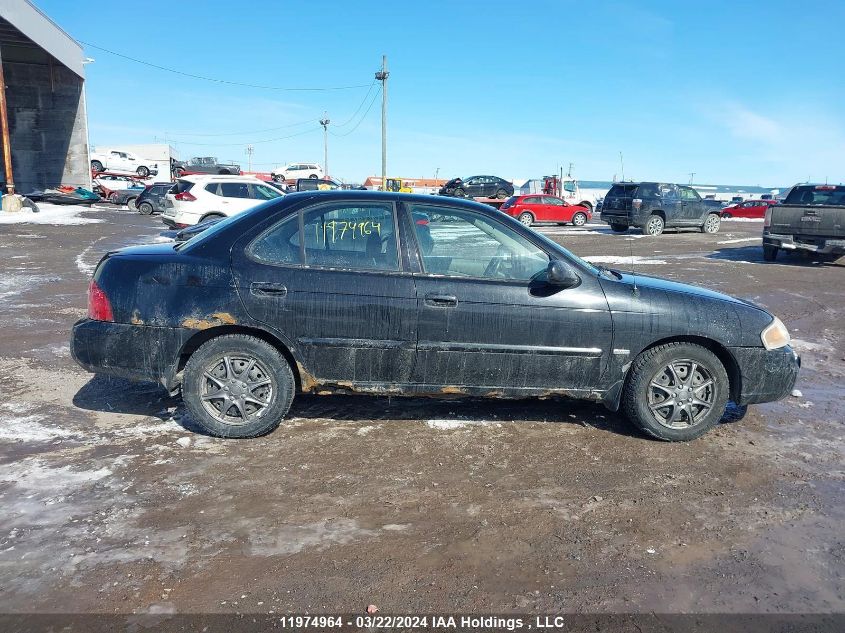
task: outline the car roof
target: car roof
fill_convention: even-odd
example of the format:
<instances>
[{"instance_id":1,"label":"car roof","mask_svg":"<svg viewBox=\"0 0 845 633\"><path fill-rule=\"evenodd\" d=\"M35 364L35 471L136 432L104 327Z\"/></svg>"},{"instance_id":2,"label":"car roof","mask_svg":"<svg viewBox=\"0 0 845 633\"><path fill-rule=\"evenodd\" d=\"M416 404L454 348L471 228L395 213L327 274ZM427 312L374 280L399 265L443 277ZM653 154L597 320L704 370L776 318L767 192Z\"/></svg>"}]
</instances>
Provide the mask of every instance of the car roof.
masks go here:
<instances>
[{"instance_id":1,"label":"car roof","mask_svg":"<svg viewBox=\"0 0 845 633\"><path fill-rule=\"evenodd\" d=\"M201 174L191 174L189 175L182 176L178 179L182 180L203 182L208 181L241 181L258 182L263 183L264 181L254 176L223 175Z\"/></svg>"}]
</instances>

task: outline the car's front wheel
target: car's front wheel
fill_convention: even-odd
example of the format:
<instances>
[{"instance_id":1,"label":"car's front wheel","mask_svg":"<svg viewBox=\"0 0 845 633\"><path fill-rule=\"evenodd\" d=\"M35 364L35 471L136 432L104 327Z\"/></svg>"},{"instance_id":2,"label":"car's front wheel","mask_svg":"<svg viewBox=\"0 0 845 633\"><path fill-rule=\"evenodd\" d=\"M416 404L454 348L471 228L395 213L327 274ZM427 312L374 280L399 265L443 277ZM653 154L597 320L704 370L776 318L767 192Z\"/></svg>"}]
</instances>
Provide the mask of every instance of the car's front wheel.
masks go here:
<instances>
[{"instance_id":1,"label":"car's front wheel","mask_svg":"<svg viewBox=\"0 0 845 633\"><path fill-rule=\"evenodd\" d=\"M456 197L466 197L466 194L467 195L465 190L461 188L457 188L453 190L453 195Z\"/></svg>"},{"instance_id":2,"label":"car's front wheel","mask_svg":"<svg viewBox=\"0 0 845 633\"><path fill-rule=\"evenodd\" d=\"M101 161L97 160L92 160L91 163L91 168L94 172L99 173L104 171L104 167Z\"/></svg>"},{"instance_id":3,"label":"car's front wheel","mask_svg":"<svg viewBox=\"0 0 845 633\"><path fill-rule=\"evenodd\" d=\"M528 212L524 212L518 216L518 220L524 225L529 227L534 223L534 218L532 214Z\"/></svg>"},{"instance_id":4,"label":"car's front wheel","mask_svg":"<svg viewBox=\"0 0 845 633\"><path fill-rule=\"evenodd\" d=\"M318 175L316 174L310 174L309 177L309 179L318 179Z\"/></svg>"},{"instance_id":5,"label":"car's front wheel","mask_svg":"<svg viewBox=\"0 0 845 633\"><path fill-rule=\"evenodd\" d=\"M137 210L138 208L139 213L146 215L150 215L155 211L151 203L144 201L137 205Z\"/></svg>"},{"instance_id":6,"label":"car's front wheel","mask_svg":"<svg viewBox=\"0 0 845 633\"><path fill-rule=\"evenodd\" d=\"M509 196L508 195L507 191L504 189L499 189L496 193L495 198L498 199L505 199Z\"/></svg>"},{"instance_id":7,"label":"car's front wheel","mask_svg":"<svg viewBox=\"0 0 845 633\"><path fill-rule=\"evenodd\" d=\"M573 226L583 226L587 223L587 218L586 214L582 212L578 212L573 216L572 221Z\"/></svg>"},{"instance_id":8,"label":"car's front wheel","mask_svg":"<svg viewBox=\"0 0 845 633\"><path fill-rule=\"evenodd\" d=\"M708 349L692 343L675 342L657 346L639 355L634 362L624 388L622 406L627 417L639 428L653 437L668 441L688 441L701 436L718 423L724 412L729 396L730 385L726 370L719 359Z\"/></svg>"},{"instance_id":9,"label":"car's front wheel","mask_svg":"<svg viewBox=\"0 0 845 633\"><path fill-rule=\"evenodd\" d=\"M280 352L264 340L249 335L233 334L211 339L199 347L190 357L185 367L182 391L184 402L194 421L205 431L214 436L230 438L246 438L260 436L275 429L287 413L294 397L295 383L290 365Z\"/></svg>"},{"instance_id":10,"label":"car's front wheel","mask_svg":"<svg viewBox=\"0 0 845 633\"><path fill-rule=\"evenodd\" d=\"M150 174L150 173L149 169L145 166L139 166L136 171L137 175L141 178L147 178Z\"/></svg>"}]
</instances>

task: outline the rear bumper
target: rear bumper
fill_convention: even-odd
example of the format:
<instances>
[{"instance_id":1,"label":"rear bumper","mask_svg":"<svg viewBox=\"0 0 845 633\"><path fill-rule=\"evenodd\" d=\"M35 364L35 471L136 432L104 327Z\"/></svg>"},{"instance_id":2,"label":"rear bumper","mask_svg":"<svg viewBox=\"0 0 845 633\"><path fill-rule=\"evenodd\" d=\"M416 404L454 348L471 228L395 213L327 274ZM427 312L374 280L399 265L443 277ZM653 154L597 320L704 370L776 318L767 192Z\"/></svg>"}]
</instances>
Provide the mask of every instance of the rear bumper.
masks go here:
<instances>
[{"instance_id":1,"label":"rear bumper","mask_svg":"<svg viewBox=\"0 0 845 633\"><path fill-rule=\"evenodd\" d=\"M132 380L158 382L170 390L174 386L180 353L193 331L179 328L156 327L96 321L85 318L77 322L73 327L70 347L72 356L77 363L87 371L122 377Z\"/></svg>"},{"instance_id":2,"label":"rear bumper","mask_svg":"<svg viewBox=\"0 0 845 633\"><path fill-rule=\"evenodd\" d=\"M763 244L787 250L803 250L822 254L845 255L845 239L834 239L823 237L818 237L801 235L797 236L789 235L767 233L763 233Z\"/></svg>"},{"instance_id":3,"label":"rear bumper","mask_svg":"<svg viewBox=\"0 0 845 633\"><path fill-rule=\"evenodd\" d=\"M736 399L737 404L743 405L775 401L783 398L790 394L796 382L800 366L800 358L790 346L768 351L763 348L728 348L737 362L740 375L739 393Z\"/></svg>"}]
</instances>

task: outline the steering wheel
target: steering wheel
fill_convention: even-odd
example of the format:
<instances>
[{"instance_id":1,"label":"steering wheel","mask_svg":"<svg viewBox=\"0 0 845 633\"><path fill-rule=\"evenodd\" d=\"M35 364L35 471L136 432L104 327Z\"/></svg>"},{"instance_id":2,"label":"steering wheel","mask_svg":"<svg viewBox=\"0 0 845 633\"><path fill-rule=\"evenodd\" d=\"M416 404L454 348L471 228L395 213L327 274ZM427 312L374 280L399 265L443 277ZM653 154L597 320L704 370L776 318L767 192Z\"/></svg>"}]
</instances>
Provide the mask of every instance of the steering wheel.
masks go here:
<instances>
[{"instance_id":1,"label":"steering wheel","mask_svg":"<svg viewBox=\"0 0 845 633\"><path fill-rule=\"evenodd\" d=\"M504 267L507 257L513 253L503 245L499 245L495 254L488 264L484 271L484 277L493 278L506 278L507 276L504 270Z\"/></svg>"}]
</instances>

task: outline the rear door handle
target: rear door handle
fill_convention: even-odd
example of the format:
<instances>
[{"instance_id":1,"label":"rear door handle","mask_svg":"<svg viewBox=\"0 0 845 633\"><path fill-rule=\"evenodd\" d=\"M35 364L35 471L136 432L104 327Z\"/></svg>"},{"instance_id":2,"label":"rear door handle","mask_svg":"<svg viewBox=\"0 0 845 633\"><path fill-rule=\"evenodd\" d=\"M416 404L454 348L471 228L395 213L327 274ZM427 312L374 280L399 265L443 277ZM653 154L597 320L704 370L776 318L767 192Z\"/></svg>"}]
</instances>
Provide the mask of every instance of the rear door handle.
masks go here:
<instances>
[{"instance_id":1,"label":"rear door handle","mask_svg":"<svg viewBox=\"0 0 845 633\"><path fill-rule=\"evenodd\" d=\"M258 296L271 297L285 297L287 294L287 289L285 285L279 283L265 282L253 282L250 286L250 294Z\"/></svg>"},{"instance_id":2,"label":"rear door handle","mask_svg":"<svg viewBox=\"0 0 845 633\"><path fill-rule=\"evenodd\" d=\"M425 295L425 304L438 307L452 307L457 306L457 298L453 295L449 295L433 293Z\"/></svg>"}]
</instances>

